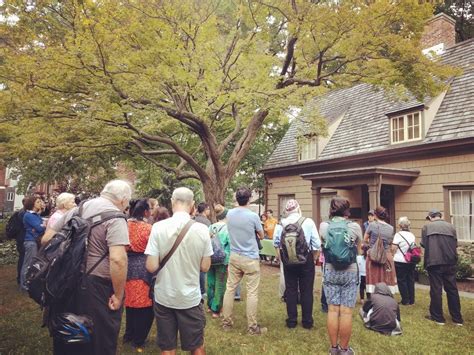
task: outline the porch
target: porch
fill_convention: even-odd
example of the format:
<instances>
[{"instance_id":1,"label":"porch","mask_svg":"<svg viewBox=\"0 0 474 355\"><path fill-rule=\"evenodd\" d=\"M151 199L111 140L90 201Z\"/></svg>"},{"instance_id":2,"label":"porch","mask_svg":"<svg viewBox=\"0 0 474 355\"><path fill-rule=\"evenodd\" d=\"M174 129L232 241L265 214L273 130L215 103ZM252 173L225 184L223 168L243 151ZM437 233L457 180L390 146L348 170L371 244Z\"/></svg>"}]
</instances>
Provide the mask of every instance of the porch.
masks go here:
<instances>
[{"instance_id":1,"label":"porch","mask_svg":"<svg viewBox=\"0 0 474 355\"><path fill-rule=\"evenodd\" d=\"M305 174L300 175L303 179L311 181L312 187L312 204L313 218L319 226L321 222L321 199L322 189L333 189L338 190L353 189L360 186L360 199L361 203L360 210L354 211L354 217L363 221L367 220L367 215L368 211L381 205L388 210L390 224L395 225L395 186L402 186L409 187L420 174L420 170L386 168L384 167L367 167L365 168L347 169Z\"/></svg>"}]
</instances>

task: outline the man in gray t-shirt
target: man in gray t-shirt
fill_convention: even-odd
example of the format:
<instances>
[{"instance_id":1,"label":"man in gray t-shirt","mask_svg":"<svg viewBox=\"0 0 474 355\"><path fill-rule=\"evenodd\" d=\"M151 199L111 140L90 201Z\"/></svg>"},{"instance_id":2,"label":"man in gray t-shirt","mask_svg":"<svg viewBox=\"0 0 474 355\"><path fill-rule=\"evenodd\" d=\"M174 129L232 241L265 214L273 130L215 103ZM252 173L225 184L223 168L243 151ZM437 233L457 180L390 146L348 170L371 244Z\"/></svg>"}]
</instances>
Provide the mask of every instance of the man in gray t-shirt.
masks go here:
<instances>
[{"instance_id":1,"label":"man in gray t-shirt","mask_svg":"<svg viewBox=\"0 0 474 355\"><path fill-rule=\"evenodd\" d=\"M248 333L251 335L259 335L265 333L267 329L258 325L257 320L258 290L260 278L260 269L259 252L256 237L263 239L264 235L262 226L257 215L248 209L251 193L249 189L242 187L236 191L236 198L239 206L228 212L227 217L227 227L229 232L231 247L231 251L228 269L228 276L222 311L223 315L223 329L228 330L232 328L233 323L232 316L234 297L236 289L243 277L246 276L247 290L247 311Z\"/></svg>"},{"instance_id":2,"label":"man in gray t-shirt","mask_svg":"<svg viewBox=\"0 0 474 355\"><path fill-rule=\"evenodd\" d=\"M93 319L94 331L91 342L87 344L65 344L54 338L54 353L62 353L115 354L121 321L121 310L127 273L127 255L125 247L129 244L128 229L125 218L113 218L93 228L89 237L86 265L86 270L90 270L93 266L98 264L89 274L82 278L81 284L76 292L71 304L60 311L87 315ZM115 212L119 215L128 205L131 195L131 187L127 182L119 180L113 180L104 187L100 197L85 202L82 209L82 217L89 218L104 212ZM70 219L77 210L76 208L68 212L50 229L46 231L43 241L44 244L55 235ZM91 218L94 222L101 217Z\"/></svg>"}]
</instances>

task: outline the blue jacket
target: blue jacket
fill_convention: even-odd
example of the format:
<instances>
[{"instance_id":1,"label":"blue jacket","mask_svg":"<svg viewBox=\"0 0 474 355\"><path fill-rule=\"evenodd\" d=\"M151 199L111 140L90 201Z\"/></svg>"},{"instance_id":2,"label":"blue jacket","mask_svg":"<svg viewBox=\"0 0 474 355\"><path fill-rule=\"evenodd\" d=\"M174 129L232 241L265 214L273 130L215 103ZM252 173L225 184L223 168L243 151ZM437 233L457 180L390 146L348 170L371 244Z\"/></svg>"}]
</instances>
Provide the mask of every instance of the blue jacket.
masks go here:
<instances>
[{"instance_id":1,"label":"blue jacket","mask_svg":"<svg viewBox=\"0 0 474 355\"><path fill-rule=\"evenodd\" d=\"M25 241L36 241L37 238L44 234L46 228L42 226L43 221L40 215L36 213L32 213L31 211L28 211L24 214L23 221L26 232L25 233Z\"/></svg>"}]
</instances>

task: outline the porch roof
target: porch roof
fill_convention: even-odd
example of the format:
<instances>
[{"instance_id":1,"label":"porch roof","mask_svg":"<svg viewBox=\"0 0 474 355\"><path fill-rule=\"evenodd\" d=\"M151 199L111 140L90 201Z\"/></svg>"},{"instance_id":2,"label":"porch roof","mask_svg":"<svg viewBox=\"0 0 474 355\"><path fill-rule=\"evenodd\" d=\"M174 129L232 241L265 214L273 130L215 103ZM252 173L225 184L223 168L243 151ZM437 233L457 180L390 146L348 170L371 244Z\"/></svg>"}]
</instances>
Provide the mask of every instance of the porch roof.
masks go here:
<instances>
[{"instance_id":1,"label":"porch roof","mask_svg":"<svg viewBox=\"0 0 474 355\"><path fill-rule=\"evenodd\" d=\"M413 180L419 176L420 172L419 170L406 169L400 169L381 167L366 167L362 168L359 168L312 173L306 174L302 174L301 177L306 180L311 180L313 184L319 187L344 187L360 185L381 184L404 186L411 186Z\"/></svg>"}]
</instances>

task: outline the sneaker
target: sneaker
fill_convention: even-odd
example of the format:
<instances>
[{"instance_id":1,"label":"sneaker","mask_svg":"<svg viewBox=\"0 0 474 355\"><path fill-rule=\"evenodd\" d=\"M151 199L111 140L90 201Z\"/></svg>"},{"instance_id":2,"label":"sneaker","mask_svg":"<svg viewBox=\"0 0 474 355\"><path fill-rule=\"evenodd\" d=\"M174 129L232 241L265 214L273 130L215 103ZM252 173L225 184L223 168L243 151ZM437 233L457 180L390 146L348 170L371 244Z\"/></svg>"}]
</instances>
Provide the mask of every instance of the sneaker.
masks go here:
<instances>
[{"instance_id":1,"label":"sneaker","mask_svg":"<svg viewBox=\"0 0 474 355\"><path fill-rule=\"evenodd\" d=\"M444 326L445 324L444 320L443 322L440 322L433 319L430 315L426 315L428 316L425 316L425 319L435 322L437 325Z\"/></svg>"},{"instance_id":2,"label":"sneaker","mask_svg":"<svg viewBox=\"0 0 474 355\"><path fill-rule=\"evenodd\" d=\"M248 330L248 334L251 335L262 335L266 333L267 333L268 329L266 327L262 327L258 325L257 326L253 328L249 328Z\"/></svg>"},{"instance_id":3,"label":"sneaker","mask_svg":"<svg viewBox=\"0 0 474 355\"><path fill-rule=\"evenodd\" d=\"M341 355L355 355L355 351L350 347L347 349L340 349L338 354Z\"/></svg>"},{"instance_id":4,"label":"sneaker","mask_svg":"<svg viewBox=\"0 0 474 355\"><path fill-rule=\"evenodd\" d=\"M336 347L330 347L329 351L329 355L339 355L340 353L340 348L338 344Z\"/></svg>"},{"instance_id":5,"label":"sneaker","mask_svg":"<svg viewBox=\"0 0 474 355\"><path fill-rule=\"evenodd\" d=\"M463 323L460 323L454 322L454 325L457 326L462 327L463 325Z\"/></svg>"}]
</instances>

